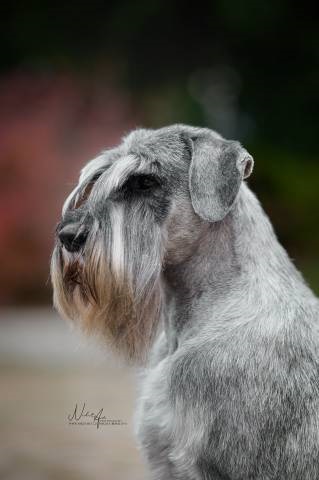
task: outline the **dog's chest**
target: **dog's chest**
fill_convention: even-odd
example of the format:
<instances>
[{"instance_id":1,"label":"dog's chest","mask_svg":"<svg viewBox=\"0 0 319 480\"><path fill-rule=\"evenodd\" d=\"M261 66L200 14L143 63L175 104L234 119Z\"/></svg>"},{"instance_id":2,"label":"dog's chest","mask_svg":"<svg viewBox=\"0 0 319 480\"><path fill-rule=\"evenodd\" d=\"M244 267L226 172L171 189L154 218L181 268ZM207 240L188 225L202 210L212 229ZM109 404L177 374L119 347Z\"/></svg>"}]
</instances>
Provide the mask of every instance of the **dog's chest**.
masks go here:
<instances>
[{"instance_id":1,"label":"dog's chest","mask_svg":"<svg viewBox=\"0 0 319 480\"><path fill-rule=\"evenodd\" d=\"M171 433L172 423L172 415L169 398L169 390L167 372L169 368L170 356L166 356L152 367L148 369L144 376L141 386L138 403L138 407L136 416L136 420L138 432L138 436L143 438L145 435L149 435L149 429L159 437L169 437Z\"/></svg>"},{"instance_id":2,"label":"dog's chest","mask_svg":"<svg viewBox=\"0 0 319 480\"><path fill-rule=\"evenodd\" d=\"M185 480L197 480L198 477L194 469L195 459L185 456L179 449L174 438L175 419L169 395L169 385L168 372L170 368L171 356L168 355L155 366L149 370L143 382L136 415L135 420L137 436L144 454L147 458L148 462L160 476L157 478L173 478L173 475L177 475Z\"/></svg>"}]
</instances>

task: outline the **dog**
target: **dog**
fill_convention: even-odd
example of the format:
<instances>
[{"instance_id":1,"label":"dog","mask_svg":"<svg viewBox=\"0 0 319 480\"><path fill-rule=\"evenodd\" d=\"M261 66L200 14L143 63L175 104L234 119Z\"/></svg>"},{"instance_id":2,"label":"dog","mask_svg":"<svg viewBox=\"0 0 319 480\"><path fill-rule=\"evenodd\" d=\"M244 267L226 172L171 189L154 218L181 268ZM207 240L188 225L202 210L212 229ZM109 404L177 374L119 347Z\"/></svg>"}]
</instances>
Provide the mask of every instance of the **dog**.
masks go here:
<instances>
[{"instance_id":1,"label":"dog","mask_svg":"<svg viewBox=\"0 0 319 480\"><path fill-rule=\"evenodd\" d=\"M227 140L213 130L180 125L156 129L138 129L126 135L120 145L104 152L84 167L77 186L66 200L57 233L51 268L55 305L59 312L89 334L94 334L127 361L140 366L141 390L136 417L136 431L152 480L319 480L319 303L276 238L271 224L255 196L245 182L253 170L253 158L238 142Z\"/></svg>"}]
</instances>

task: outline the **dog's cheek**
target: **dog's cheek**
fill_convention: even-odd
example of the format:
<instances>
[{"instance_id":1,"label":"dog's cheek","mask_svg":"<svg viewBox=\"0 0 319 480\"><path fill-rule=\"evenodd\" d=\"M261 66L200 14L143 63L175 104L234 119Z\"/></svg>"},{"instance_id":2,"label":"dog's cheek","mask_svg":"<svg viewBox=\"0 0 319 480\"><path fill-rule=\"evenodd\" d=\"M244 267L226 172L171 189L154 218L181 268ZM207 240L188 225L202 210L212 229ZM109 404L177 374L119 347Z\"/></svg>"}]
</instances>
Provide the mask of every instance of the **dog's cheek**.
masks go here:
<instances>
[{"instance_id":1,"label":"dog's cheek","mask_svg":"<svg viewBox=\"0 0 319 480\"><path fill-rule=\"evenodd\" d=\"M170 212L165 222L166 231L165 264L176 264L180 263L191 256L198 243L198 239L203 236L203 231L208 226L195 213L188 199L183 197L174 199L171 206Z\"/></svg>"}]
</instances>

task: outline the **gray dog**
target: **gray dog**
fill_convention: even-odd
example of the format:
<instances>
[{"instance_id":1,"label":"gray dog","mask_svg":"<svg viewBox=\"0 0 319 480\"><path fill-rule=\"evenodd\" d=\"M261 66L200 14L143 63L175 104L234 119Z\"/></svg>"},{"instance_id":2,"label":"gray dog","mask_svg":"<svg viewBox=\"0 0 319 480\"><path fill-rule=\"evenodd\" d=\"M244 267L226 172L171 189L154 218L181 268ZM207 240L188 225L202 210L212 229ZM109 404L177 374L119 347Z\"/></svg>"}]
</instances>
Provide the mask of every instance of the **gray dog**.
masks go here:
<instances>
[{"instance_id":1,"label":"gray dog","mask_svg":"<svg viewBox=\"0 0 319 480\"><path fill-rule=\"evenodd\" d=\"M158 480L319 480L319 303L278 242L268 219L256 198L243 181L252 171L253 159L238 142L226 140L212 130L179 125L154 130L139 129L126 136L120 146L106 151L88 164L82 171L78 185L65 202L52 260L52 279L54 287L54 303L63 316L72 320L87 333L93 332L130 362L143 364L142 385L136 424L138 437L151 471L151 478Z\"/></svg>"}]
</instances>

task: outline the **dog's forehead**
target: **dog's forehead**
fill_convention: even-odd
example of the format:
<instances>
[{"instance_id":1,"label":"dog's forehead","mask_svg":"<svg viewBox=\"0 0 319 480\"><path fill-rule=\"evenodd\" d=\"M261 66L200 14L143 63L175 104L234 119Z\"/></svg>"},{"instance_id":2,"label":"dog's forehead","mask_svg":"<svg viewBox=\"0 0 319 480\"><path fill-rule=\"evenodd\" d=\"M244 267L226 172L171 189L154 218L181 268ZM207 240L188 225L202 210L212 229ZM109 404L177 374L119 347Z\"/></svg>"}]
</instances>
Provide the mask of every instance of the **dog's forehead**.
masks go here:
<instances>
[{"instance_id":1,"label":"dog's forehead","mask_svg":"<svg viewBox=\"0 0 319 480\"><path fill-rule=\"evenodd\" d=\"M121 176L128 171L154 169L160 165L163 167L162 172L168 171L174 168L177 173L184 159L185 147L178 132L165 129L154 130L138 129L129 134L118 147L105 151L100 155L87 163L81 172L79 184L81 184L86 181L97 173L107 170L112 177Z\"/></svg>"},{"instance_id":2,"label":"dog's forehead","mask_svg":"<svg viewBox=\"0 0 319 480\"><path fill-rule=\"evenodd\" d=\"M161 163L166 163L170 161L170 159L179 159L183 154L185 146L182 140L181 132L171 127L155 130L139 129L132 132L124 139L123 146L128 152L152 161L156 158Z\"/></svg>"}]
</instances>

